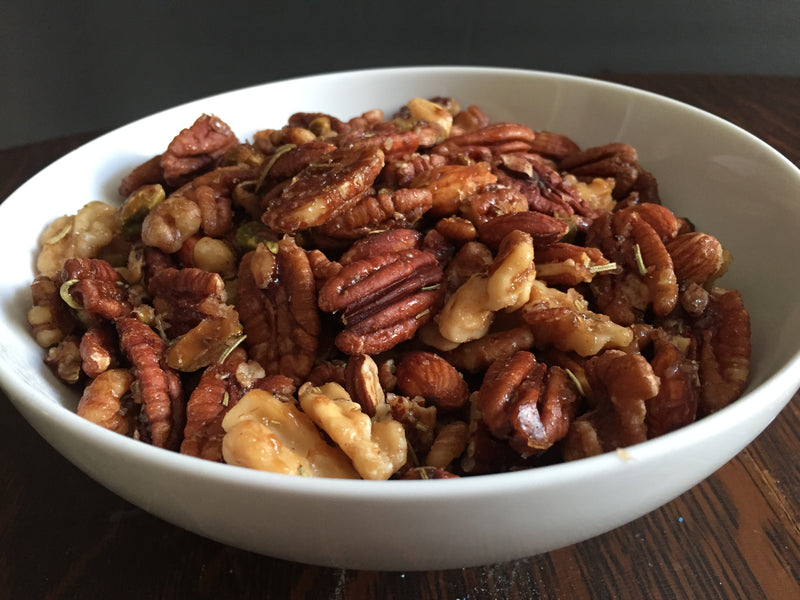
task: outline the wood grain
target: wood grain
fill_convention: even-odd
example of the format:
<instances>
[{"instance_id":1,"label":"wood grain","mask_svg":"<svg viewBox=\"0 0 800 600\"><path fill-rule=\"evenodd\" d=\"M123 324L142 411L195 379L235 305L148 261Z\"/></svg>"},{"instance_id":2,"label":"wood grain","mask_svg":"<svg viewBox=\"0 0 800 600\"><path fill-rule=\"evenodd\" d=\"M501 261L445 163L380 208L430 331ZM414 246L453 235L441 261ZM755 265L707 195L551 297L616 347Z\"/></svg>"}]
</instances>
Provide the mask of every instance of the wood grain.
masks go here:
<instances>
[{"instance_id":1,"label":"wood grain","mask_svg":"<svg viewBox=\"0 0 800 600\"><path fill-rule=\"evenodd\" d=\"M629 598L776 599L800 598L800 393L757 440L707 480L665 506L621 528L582 543L528 559L476 568L426 572L382 573L319 568L251 554L196 536L166 523L134 507L92 481L50 448L4 398L0 396L0 565L0 599L43 598L58 600L85 598L234 598L347 599L351 598L422 599L456 598L583 599ZM720 115L767 141L797 165L800 160L800 78L682 75L600 75L596 76L664 94ZM96 135L88 134L0 151L0 199L46 165Z\"/></svg>"}]
</instances>

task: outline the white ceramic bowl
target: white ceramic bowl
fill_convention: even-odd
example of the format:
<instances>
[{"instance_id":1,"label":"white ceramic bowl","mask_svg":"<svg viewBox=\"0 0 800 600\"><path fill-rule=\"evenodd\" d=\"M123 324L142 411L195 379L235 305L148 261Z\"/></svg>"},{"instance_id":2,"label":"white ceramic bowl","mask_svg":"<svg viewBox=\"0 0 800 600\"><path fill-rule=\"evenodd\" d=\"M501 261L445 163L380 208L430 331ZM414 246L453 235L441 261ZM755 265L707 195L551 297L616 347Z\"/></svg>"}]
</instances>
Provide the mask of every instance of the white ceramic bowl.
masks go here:
<instances>
[{"instance_id":1,"label":"white ceramic bowl","mask_svg":"<svg viewBox=\"0 0 800 600\"><path fill-rule=\"evenodd\" d=\"M272 83L200 100L151 116L103 136L62 158L22 186L0 206L0 256L7 257L0 274L0 300L6 318L0 324L0 370L3 386L20 411L48 442L86 473L127 500L172 523L233 546L286 559L338 567L390 570L454 568L503 561L547 551L611 530L662 505L703 480L752 441L784 407L800 383L800 308L796 272L800 215L800 171L773 149L739 128L690 106L631 88L575 77L538 72L481 68L422 67L349 72ZM114 201L120 176L165 147L173 136L203 112L219 114L243 140L262 128L282 125L296 111L323 111L345 119L377 106L391 112L414 96L454 96L462 105L479 104L494 120L511 120L569 135L583 147L619 140L636 146L642 163L658 177L662 199L678 214L689 216L699 229L717 235L736 257L722 284L741 291L752 318L752 379L746 394L731 406L681 430L630 448L625 460L615 453L535 470L459 479L423 481L345 481L287 477L203 461L152 447L104 430L75 416L76 399L48 371L26 325L35 241L46 223L95 199Z\"/></svg>"}]
</instances>

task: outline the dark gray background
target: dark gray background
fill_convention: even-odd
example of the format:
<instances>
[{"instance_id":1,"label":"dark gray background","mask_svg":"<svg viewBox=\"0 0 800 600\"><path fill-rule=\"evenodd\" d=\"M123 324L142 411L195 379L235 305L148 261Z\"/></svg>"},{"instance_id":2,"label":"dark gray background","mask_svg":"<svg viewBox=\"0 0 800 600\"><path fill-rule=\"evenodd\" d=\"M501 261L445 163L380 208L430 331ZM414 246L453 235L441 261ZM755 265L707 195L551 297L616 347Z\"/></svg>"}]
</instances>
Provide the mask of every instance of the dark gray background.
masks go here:
<instances>
[{"instance_id":1,"label":"dark gray background","mask_svg":"<svg viewBox=\"0 0 800 600\"><path fill-rule=\"evenodd\" d=\"M800 2L795 0L745 2L697 0L603 3L587 0L552 2L499 2L468 0L457 2L373 2L350 0L319 2L209 0L151 2L0 0L0 80L1 148L72 133L108 129L184 101L245 86L301 75L366 67L441 64L509 66L581 74L662 72L800 75Z\"/></svg>"}]
</instances>

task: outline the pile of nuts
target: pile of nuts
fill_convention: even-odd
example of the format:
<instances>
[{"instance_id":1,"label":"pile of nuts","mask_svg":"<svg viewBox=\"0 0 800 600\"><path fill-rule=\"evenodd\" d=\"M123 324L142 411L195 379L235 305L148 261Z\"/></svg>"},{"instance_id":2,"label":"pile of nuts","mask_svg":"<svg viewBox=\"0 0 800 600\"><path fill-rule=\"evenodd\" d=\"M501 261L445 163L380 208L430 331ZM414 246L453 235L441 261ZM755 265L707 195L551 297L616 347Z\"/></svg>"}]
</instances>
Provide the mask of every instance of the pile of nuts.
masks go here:
<instances>
[{"instance_id":1,"label":"pile of nuts","mask_svg":"<svg viewBox=\"0 0 800 600\"><path fill-rule=\"evenodd\" d=\"M133 170L121 183L122 205L93 202L49 225L42 235L28 319L37 342L46 349L46 362L62 380L83 390L76 412L96 424L154 445L209 460L287 474L370 479L448 478L521 469L613 451L667 433L729 404L743 393L749 373L751 325L739 293L715 285L732 260L719 241L661 205L655 177L640 165L635 148L619 142L583 149L568 137L509 122L492 123L478 106L460 107L453 98L412 99L389 119L378 109L345 121L324 113L296 113L281 128L262 130L243 143L219 117L203 115L176 136L164 151Z\"/></svg>"}]
</instances>

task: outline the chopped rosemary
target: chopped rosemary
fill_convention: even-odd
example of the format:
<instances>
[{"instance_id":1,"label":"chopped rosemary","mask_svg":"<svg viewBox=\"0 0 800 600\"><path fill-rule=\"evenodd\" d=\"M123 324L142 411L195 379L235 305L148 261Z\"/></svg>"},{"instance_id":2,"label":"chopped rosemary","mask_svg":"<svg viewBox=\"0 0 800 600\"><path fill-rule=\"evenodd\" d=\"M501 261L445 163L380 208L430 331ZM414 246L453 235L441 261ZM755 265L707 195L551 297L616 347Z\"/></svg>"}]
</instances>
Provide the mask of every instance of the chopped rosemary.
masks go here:
<instances>
[{"instance_id":1,"label":"chopped rosemary","mask_svg":"<svg viewBox=\"0 0 800 600\"><path fill-rule=\"evenodd\" d=\"M587 268L590 273L598 273L615 270L617 267L617 262L608 262L610 263L594 265Z\"/></svg>"},{"instance_id":2,"label":"chopped rosemary","mask_svg":"<svg viewBox=\"0 0 800 600\"><path fill-rule=\"evenodd\" d=\"M256 190L260 189L269 172L274 165L278 158L287 152L295 148L296 144L284 144L277 149L265 166L256 182Z\"/></svg>"},{"instance_id":3,"label":"chopped rosemary","mask_svg":"<svg viewBox=\"0 0 800 600\"><path fill-rule=\"evenodd\" d=\"M60 287L59 292L60 296L65 303L71 308L79 310L83 307L72 297L70 293L70 289L72 285L79 281L78 279L72 279L64 282Z\"/></svg>"},{"instance_id":4,"label":"chopped rosemary","mask_svg":"<svg viewBox=\"0 0 800 600\"><path fill-rule=\"evenodd\" d=\"M647 269L644 263L642 256L641 249L638 243L634 245L634 257L638 268L639 274L643 276L647 274Z\"/></svg>"},{"instance_id":5,"label":"chopped rosemary","mask_svg":"<svg viewBox=\"0 0 800 600\"><path fill-rule=\"evenodd\" d=\"M576 376L568 367L564 369L570 379L575 385L578 390L579 394L583 397L585 397L585 392L581 383Z\"/></svg>"},{"instance_id":6,"label":"chopped rosemary","mask_svg":"<svg viewBox=\"0 0 800 600\"><path fill-rule=\"evenodd\" d=\"M246 339L246 335L242 334L235 338L233 342L223 351L218 361L219 365L225 362L225 361L233 351L237 347Z\"/></svg>"},{"instance_id":7,"label":"chopped rosemary","mask_svg":"<svg viewBox=\"0 0 800 600\"><path fill-rule=\"evenodd\" d=\"M169 327L169 323L168 325L161 315L155 315L154 327L160 336L165 342L169 341L166 331Z\"/></svg>"},{"instance_id":8,"label":"chopped rosemary","mask_svg":"<svg viewBox=\"0 0 800 600\"><path fill-rule=\"evenodd\" d=\"M407 449L408 455L408 461L416 468L420 467L420 463L418 458L412 446L408 445Z\"/></svg>"},{"instance_id":9,"label":"chopped rosemary","mask_svg":"<svg viewBox=\"0 0 800 600\"><path fill-rule=\"evenodd\" d=\"M73 226L71 222L68 224L57 233L50 238L45 241L45 244L54 244L63 238L71 232Z\"/></svg>"}]
</instances>

